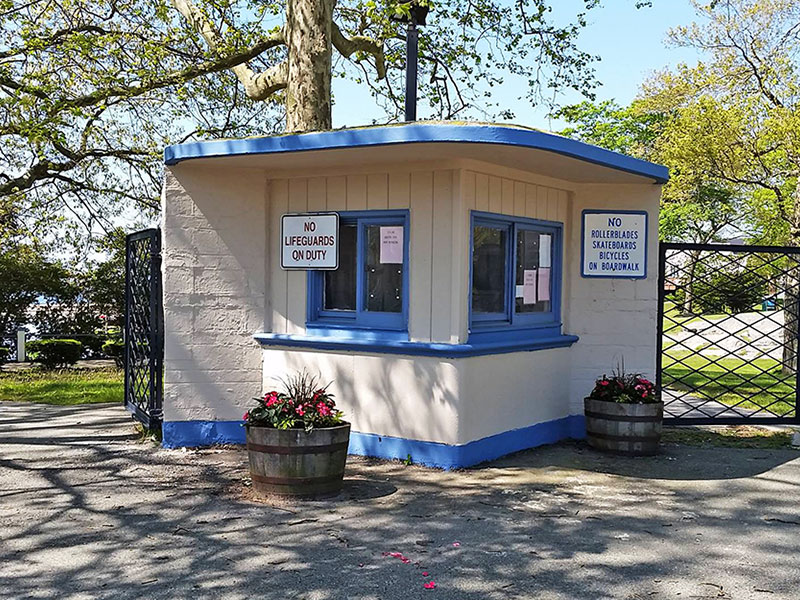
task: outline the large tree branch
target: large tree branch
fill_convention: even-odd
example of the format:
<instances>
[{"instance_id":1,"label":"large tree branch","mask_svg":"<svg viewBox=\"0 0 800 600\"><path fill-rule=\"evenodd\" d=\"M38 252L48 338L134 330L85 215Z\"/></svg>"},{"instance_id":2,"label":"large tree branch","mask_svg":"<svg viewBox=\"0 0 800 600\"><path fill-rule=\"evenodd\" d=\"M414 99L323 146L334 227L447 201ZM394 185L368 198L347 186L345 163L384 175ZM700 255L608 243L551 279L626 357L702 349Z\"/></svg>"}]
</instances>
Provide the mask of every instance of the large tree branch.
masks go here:
<instances>
[{"instance_id":1,"label":"large tree branch","mask_svg":"<svg viewBox=\"0 0 800 600\"><path fill-rule=\"evenodd\" d=\"M42 160L37 162L21 175L14 178L6 178L0 185L0 197L27 190L39 181L73 169L82 161L87 159L110 158L110 157L123 159L146 156L148 154L142 151L117 149L113 150L91 150L80 152L74 152L63 146L56 149L69 160L58 162L47 160Z\"/></svg>"},{"instance_id":2,"label":"large tree branch","mask_svg":"<svg viewBox=\"0 0 800 600\"><path fill-rule=\"evenodd\" d=\"M378 79L384 78L386 74L384 50L383 44L364 36L354 36L350 38L345 37L337 24L332 21L331 25L332 43L339 53L347 59L355 52L364 52L372 55L375 59L375 65Z\"/></svg>"},{"instance_id":3,"label":"large tree branch","mask_svg":"<svg viewBox=\"0 0 800 600\"><path fill-rule=\"evenodd\" d=\"M109 33L107 30L95 25L86 24L58 30L47 36L29 39L26 44L16 48L0 51L0 60L28 53L33 49L38 49L60 43L67 36L80 33L95 33L101 35L105 35Z\"/></svg>"},{"instance_id":4,"label":"large tree branch","mask_svg":"<svg viewBox=\"0 0 800 600\"><path fill-rule=\"evenodd\" d=\"M238 64L229 67L242 84L248 97L254 100L263 100L277 91L286 87L288 80L288 65L285 61L271 67L262 73L258 73L251 68L245 60ZM202 37L213 52L220 52L224 45L224 41L214 25L190 0L171 0L172 4ZM273 42L269 47L285 44L285 38L282 31L272 35L269 39Z\"/></svg>"},{"instance_id":5,"label":"large tree branch","mask_svg":"<svg viewBox=\"0 0 800 600\"><path fill-rule=\"evenodd\" d=\"M235 71L239 66L249 70L245 63L261 54L266 50L283 44L283 36L275 35L264 39L241 52L202 62L168 74L135 85L125 86L110 86L76 98L57 100L53 103L52 113L75 108L82 108L99 104L110 98L121 97L135 97L150 91L182 83L204 75L230 69ZM19 82L0 72L0 86L18 92L25 93L44 100L52 99L51 93L38 87ZM269 84L275 85L276 73L270 73L271 69L253 78L256 85L265 86Z\"/></svg>"}]
</instances>

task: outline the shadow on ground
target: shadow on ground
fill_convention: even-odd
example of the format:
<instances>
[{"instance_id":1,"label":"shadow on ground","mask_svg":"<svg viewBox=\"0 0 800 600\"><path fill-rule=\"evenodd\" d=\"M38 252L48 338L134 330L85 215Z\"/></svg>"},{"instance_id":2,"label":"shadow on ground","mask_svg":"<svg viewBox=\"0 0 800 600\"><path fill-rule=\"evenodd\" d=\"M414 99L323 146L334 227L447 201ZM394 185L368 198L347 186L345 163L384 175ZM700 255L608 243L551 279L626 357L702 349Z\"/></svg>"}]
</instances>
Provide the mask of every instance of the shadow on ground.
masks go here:
<instances>
[{"instance_id":1,"label":"shadow on ground","mask_svg":"<svg viewBox=\"0 0 800 600\"><path fill-rule=\"evenodd\" d=\"M133 441L131 424L120 407L61 407L0 404L0 598L204 598L409 599L438 597L452 599L517 598L576 599L623 598L795 598L800 579L800 521L796 500L800 483L800 455L794 451L671 447L660 457L627 459L598 455L581 444L561 444L515 455L475 469L450 473L355 457L349 461L345 489L338 498L318 501L256 503L250 499L244 452L235 448L171 452ZM433 579L434 591L422 586ZM401 553L409 562L387 553Z\"/></svg>"}]
</instances>

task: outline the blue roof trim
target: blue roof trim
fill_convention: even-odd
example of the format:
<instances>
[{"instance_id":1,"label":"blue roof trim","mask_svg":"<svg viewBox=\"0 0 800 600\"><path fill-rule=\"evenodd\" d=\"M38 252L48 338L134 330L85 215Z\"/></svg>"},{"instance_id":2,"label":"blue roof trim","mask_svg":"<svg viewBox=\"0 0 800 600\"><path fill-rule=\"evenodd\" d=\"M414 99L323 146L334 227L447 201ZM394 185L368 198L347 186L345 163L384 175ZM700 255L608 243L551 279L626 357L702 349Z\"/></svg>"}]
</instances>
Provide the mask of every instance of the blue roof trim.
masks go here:
<instances>
[{"instance_id":1,"label":"blue roof trim","mask_svg":"<svg viewBox=\"0 0 800 600\"><path fill-rule=\"evenodd\" d=\"M218 140L180 144L166 147L164 153L165 164L172 165L188 159L244 155L284 153L412 143L471 143L494 144L544 150L614 169L653 179L656 183L666 183L669 178L668 169L664 166L627 156L585 143L542 131L503 126L473 124L469 125L426 123L349 129L310 133L227 140Z\"/></svg>"}]
</instances>

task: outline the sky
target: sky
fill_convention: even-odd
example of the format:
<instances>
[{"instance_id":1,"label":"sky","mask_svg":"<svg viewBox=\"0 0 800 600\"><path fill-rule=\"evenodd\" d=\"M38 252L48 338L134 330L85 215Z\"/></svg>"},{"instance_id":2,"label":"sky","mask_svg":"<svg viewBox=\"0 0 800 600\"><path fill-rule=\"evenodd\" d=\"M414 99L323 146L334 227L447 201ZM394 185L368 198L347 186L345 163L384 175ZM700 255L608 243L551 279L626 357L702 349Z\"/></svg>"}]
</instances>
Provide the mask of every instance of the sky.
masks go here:
<instances>
[{"instance_id":1,"label":"sky","mask_svg":"<svg viewBox=\"0 0 800 600\"><path fill-rule=\"evenodd\" d=\"M653 8L635 9L635 0L606 0L601 8L588 11L588 26L583 30L577 46L590 54L601 56L601 61L595 64L596 75L602 86L596 90L597 100L614 99L623 106L635 98L640 84L653 72L684 62L694 64L699 58L694 51L665 45L667 32L671 27L690 24L695 18L695 12L689 0L653 0ZM351 82L336 79L334 86L333 126L338 127L369 124L372 119L380 119L383 114L364 89ZM559 130L564 124L548 118L546 108L533 108L526 101L517 99L525 92L521 83L505 85L496 98L515 112L514 123L549 130ZM569 19L583 3L579 0L553 0L554 13L558 19ZM562 105L580 102L583 98L576 92L559 97L558 103ZM417 118L426 119L425 105L420 104ZM428 17L429 26L435 27L435 12Z\"/></svg>"}]
</instances>

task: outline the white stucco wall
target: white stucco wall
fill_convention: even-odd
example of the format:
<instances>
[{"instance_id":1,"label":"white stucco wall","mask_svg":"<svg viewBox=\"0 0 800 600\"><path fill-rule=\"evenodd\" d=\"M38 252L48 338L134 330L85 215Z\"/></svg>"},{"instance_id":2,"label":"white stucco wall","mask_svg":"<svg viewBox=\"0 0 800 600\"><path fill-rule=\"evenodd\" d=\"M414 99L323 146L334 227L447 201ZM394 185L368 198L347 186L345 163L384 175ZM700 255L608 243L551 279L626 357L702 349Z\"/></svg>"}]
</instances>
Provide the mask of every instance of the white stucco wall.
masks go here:
<instances>
[{"instance_id":1,"label":"white stucco wall","mask_svg":"<svg viewBox=\"0 0 800 600\"><path fill-rule=\"evenodd\" d=\"M166 169L165 194L162 222L162 258L165 330L164 369L164 421L217 420L239 420L247 405L261 390L261 351L251 336L264 326L266 278L266 180L260 171L198 168L188 163Z\"/></svg>"},{"instance_id":2,"label":"white stucco wall","mask_svg":"<svg viewBox=\"0 0 800 600\"><path fill-rule=\"evenodd\" d=\"M566 259L569 268L565 274L568 295L564 322L566 331L580 337L580 341L572 347L570 385L571 413L582 414L584 398L592 388L596 378L624 363L626 371L643 373L651 379L655 377L656 347L658 256L658 216L661 187L653 184L637 185L586 185L575 188L571 214L571 229L567 244L569 251ZM646 210L648 214L647 278L638 280L585 278L580 274L581 212L585 209L599 209L615 210Z\"/></svg>"}]
</instances>

